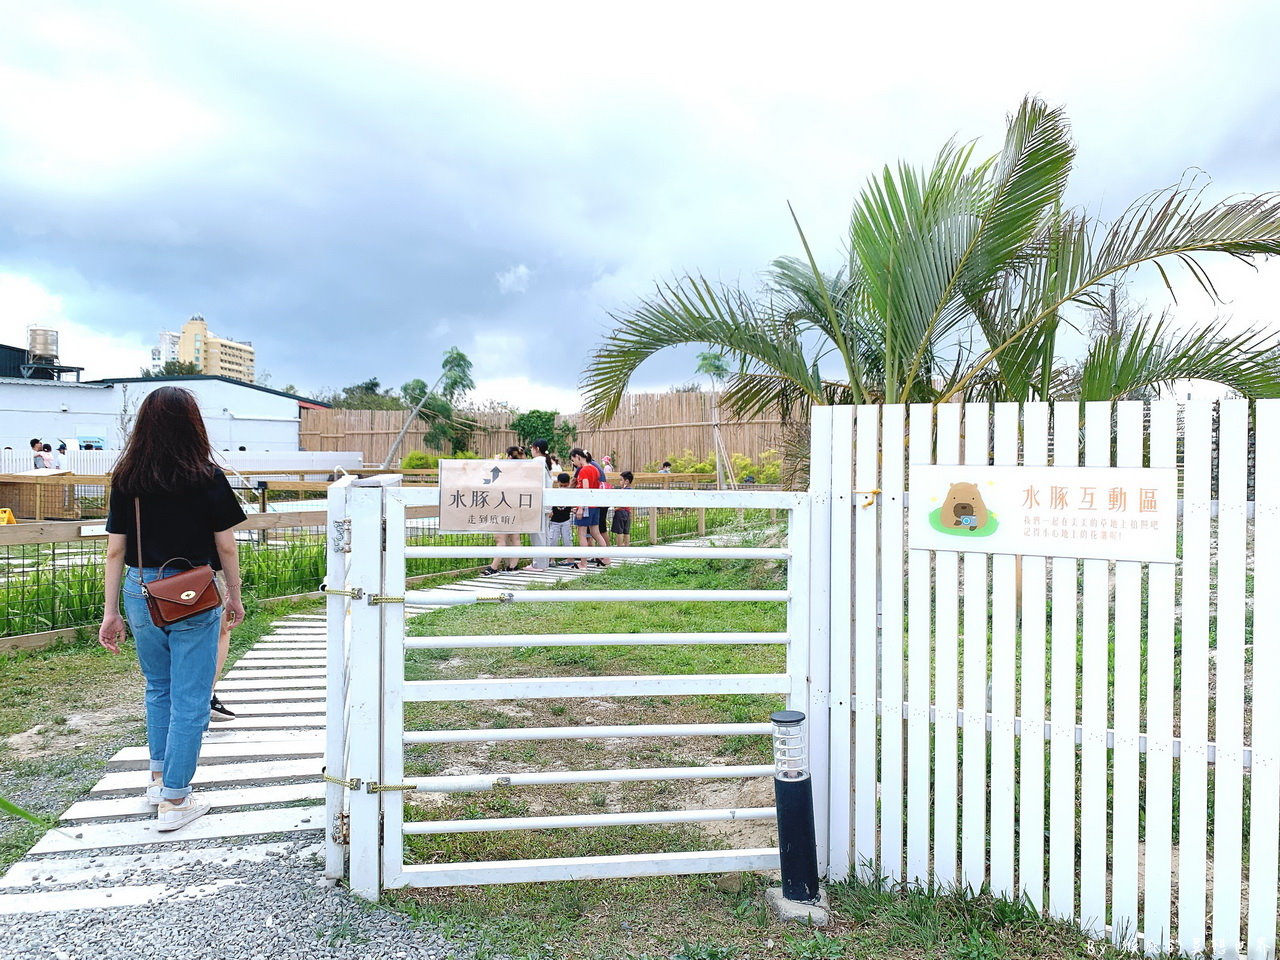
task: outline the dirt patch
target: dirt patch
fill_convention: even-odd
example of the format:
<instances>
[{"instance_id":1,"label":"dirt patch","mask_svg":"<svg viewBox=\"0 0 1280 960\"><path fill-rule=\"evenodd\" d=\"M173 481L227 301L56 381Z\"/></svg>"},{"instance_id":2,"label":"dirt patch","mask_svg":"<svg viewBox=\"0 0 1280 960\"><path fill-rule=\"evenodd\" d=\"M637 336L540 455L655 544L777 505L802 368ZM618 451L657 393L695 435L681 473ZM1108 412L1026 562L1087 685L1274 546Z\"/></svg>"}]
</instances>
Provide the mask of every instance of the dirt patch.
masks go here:
<instances>
[{"instance_id":1,"label":"dirt patch","mask_svg":"<svg viewBox=\"0 0 1280 960\"><path fill-rule=\"evenodd\" d=\"M90 746L91 742L106 734L114 732L121 723L137 723L143 720L140 703L117 705L67 716L64 723L48 723L38 724L28 730L7 737L4 742L11 759L21 761L66 754ZM131 699L136 698L136 692L131 686L127 691Z\"/></svg>"}]
</instances>

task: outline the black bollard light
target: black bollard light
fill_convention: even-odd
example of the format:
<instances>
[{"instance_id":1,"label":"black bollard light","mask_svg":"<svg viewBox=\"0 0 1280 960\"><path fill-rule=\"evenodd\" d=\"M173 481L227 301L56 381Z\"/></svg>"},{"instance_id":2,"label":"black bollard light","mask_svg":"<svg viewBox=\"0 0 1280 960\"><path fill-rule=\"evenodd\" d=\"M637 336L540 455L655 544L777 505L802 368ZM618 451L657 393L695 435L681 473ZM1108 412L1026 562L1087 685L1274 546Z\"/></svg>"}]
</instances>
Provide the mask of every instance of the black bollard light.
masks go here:
<instances>
[{"instance_id":1,"label":"black bollard light","mask_svg":"<svg viewBox=\"0 0 1280 960\"><path fill-rule=\"evenodd\" d=\"M803 903L816 903L820 898L812 786L808 763L806 719L804 712L788 710L772 713L775 771L775 797L782 881L782 895L787 900Z\"/></svg>"}]
</instances>

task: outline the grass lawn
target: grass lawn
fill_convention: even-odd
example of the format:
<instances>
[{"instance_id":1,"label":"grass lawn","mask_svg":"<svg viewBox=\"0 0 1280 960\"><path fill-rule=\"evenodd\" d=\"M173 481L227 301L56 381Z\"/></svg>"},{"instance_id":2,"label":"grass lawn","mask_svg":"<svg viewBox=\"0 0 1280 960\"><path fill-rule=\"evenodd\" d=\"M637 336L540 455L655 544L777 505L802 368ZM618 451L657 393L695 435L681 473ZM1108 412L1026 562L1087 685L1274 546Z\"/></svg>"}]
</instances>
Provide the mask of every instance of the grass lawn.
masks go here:
<instances>
[{"instance_id":1,"label":"grass lawn","mask_svg":"<svg viewBox=\"0 0 1280 960\"><path fill-rule=\"evenodd\" d=\"M385 902L472 942L482 957L685 960L757 960L856 957L955 958L959 960L1133 956L1090 941L1073 926L1043 919L1030 908L985 896L935 895L862 883L836 884L829 890L837 921L824 932L781 926L767 918L760 898L769 876L735 874L393 891ZM781 645L675 646L599 646L413 650L406 655L406 678L416 680L487 677L780 672L785 652ZM782 603L584 603L454 607L410 620L409 633L437 636L539 633L772 631L786 628ZM766 736L539 741L411 746L405 751L407 776L770 762ZM410 821L719 807L772 806L772 781L768 778L504 788L471 794L408 794L404 816ZM719 824L567 829L406 837L406 863L425 863L771 846L777 841L771 820ZM774 696L659 697L406 704L407 730L679 722L762 721L783 702ZM765 589L784 586L783 570L772 563L684 559L612 569L572 585L574 589L681 588Z\"/></svg>"}]
</instances>

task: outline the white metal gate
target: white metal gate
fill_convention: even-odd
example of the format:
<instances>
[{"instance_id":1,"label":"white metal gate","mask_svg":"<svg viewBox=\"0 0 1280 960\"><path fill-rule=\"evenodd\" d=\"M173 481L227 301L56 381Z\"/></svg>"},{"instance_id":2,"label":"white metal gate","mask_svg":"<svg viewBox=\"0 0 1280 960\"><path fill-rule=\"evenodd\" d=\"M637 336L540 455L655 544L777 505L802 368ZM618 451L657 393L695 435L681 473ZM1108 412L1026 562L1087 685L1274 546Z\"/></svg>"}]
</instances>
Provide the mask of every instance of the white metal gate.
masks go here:
<instances>
[{"instance_id":1,"label":"white metal gate","mask_svg":"<svg viewBox=\"0 0 1280 960\"><path fill-rule=\"evenodd\" d=\"M810 685L810 516L808 495L780 492L606 491L546 490L548 506L594 504L650 509L689 508L775 511L787 534L786 546L699 545L572 548L577 557L704 557L785 561L788 573L785 590L495 590L478 601L527 604L586 600L655 603L678 601L761 601L787 604L786 631L761 633L726 632L640 635L624 633L452 637L406 636L405 601L432 604L476 602L476 595L451 591L406 592L405 561L416 557L490 558L564 555L561 547L405 546L406 515L436 513L438 488L399 486L395 477L364 481L345 479L332 488L329 505L333 528L329 570L330 600L328 791L329 837L327 867L330 876L341 876L345 846L352 889L371 899L387 888L775 869L778 855L774 847L635 855L405 865L402 839L406 834L518 830L773 818L773 807L663 811L404 823L403 789L442 792L490 790L500 785L621 782L773 776L773 765L720 765L405 778L405 744L634 737L766 736L772 731L766 715L750 723L698 723L459 730L405 730L405 702L757 693L784 695L788 708L813 712ZM786 670L780 673L404 681L405 650L587 645L691 644L785 644ZM826 785L815 769L815 789L825 793Z\"/></svg>"}]
</instances>

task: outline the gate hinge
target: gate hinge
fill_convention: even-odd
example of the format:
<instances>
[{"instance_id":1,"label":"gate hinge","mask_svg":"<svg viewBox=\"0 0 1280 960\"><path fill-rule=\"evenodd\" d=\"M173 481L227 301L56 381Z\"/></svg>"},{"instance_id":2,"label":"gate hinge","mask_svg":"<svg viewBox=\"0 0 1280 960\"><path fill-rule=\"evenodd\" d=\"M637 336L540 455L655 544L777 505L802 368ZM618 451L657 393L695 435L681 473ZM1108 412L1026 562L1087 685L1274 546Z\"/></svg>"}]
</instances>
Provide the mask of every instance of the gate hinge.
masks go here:
<instances>
[{"instance_id":1,"label":"gate hinge","mask_svg":"<svg viewBox=\"0 0 1280 960\"><path fill-rule=\"evenodd\" d=\"M401 596L373 595L368 596L368 603L371 605L386 604L405 603L405 597Z\"/></svg>"},{"instance_id":2,"label":"gate hinge","mask_svg":"<svg viewBox=\"0 0 1280 960\"><path fill-rule=\"evenodd\" d=\"M338 813L334 818L331 828L331 838L334 843L345 846L350 844L350 819L348 814L344 813Z\"/></svg>"},{"instance_id":3,"label":"gate hinge","mask_svg":"<svg viewBox=\"0 0 1280 960\"><path fill-rule=\"evenodd\" d=\"M321 584L321 592L328 595L343 596L358 600L364 597L364 590L360 587L355 587L346 590L329 588L326 584Z\"/></svg>"},{"instance_id":4,"label":"gate hinge","mask_svg":"<svg viewBox=\"0 0 1280 960\"><path fill-rule=\"evenodd\" d=\"M416 790L416 786L412 784L380 784L376 782L369 782L365 784L365 792L372 794L399 791L404 792Z\"/></svg>"},{"instance_id":5,"label":"gate hinge","mask_svg":"<svg viewBox=\"0 0 1280 960\"><path fill-rule=\"evenodd\" d=\"M352 522L350 517L333 521L334 532L333 545L335 551L343 553L350 553L352 549L351 526Z\"/></svg>"}]
</instances>

